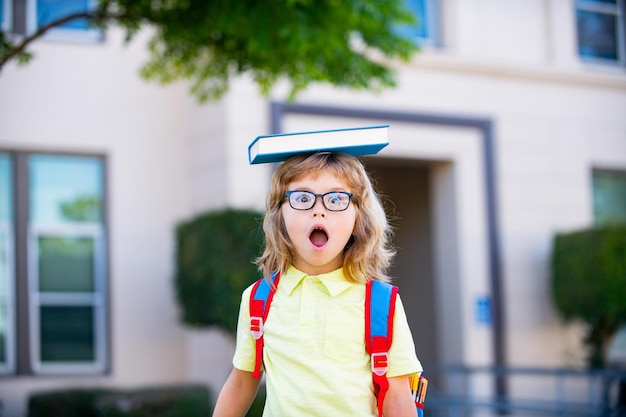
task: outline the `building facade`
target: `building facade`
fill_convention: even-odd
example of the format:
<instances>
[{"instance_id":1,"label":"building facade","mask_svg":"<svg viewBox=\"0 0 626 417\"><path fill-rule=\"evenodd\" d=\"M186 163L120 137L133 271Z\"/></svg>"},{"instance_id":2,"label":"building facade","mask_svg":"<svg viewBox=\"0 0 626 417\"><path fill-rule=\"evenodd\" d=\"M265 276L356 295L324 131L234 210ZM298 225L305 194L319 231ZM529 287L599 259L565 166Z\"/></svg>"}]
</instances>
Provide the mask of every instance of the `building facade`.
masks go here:
<instances>
[{"instance_id":1,"label":"building facade","mask_svg":"<svg viewBox=\"0 0 626 417\"><path fill-rule=\"evenodd\" d=\"M396 230L397 260L392 272L399 286L423 364L446 364L565 367L583 365L582 328L562 322L554 310L549 293L549 261L553 234L593 225L603 213L601 178L609 177L626 188L626 108L625 5L623 0L582 1L566 0L430 0L413 4L424 18L413 34L422 40L423 49L410 63L396 63L398 87L378 94L353 92L315 85L288 104L281 86L268 98L261 97L250 79L237 79L222 102L200 105L189 95L184 82L165 87L143 81L137 72L146 55L147 30L127 46L120 31L112 29L103 37L84 28L67 28L33 44L34 60L23 68L10 63L0 75L0 398L4 417L24 416L28 396L36 391L92 386L136 387L194 381L207 382L215 395L228 374L233 340L219 332L189 329L181 324L173 290L175 224L207 210L226 207L263 209L272 166L249 166L246 146L259 134L390 123L390 146L365 161L380 190ZM55 2L33 1L0 2L2 28L30 31L42 22L37 13Z\"/></svg>"}]
</instances>

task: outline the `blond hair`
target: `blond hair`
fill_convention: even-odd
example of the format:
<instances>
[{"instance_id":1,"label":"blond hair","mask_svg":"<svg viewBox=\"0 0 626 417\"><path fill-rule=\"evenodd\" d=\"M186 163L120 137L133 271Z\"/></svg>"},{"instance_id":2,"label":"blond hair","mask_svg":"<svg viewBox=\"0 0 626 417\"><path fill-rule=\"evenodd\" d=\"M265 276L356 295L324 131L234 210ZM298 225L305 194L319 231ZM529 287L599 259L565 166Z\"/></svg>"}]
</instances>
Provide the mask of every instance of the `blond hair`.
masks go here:
<instances>
[{"instance_id":1,"label":"blond hair","mask_svg":"<svg viewBox=\"0 0 626 417\"><path fill-rule=\"evenodd\" d=\"M346 277L350 282L365 282L368 278L383 281L390 281L387 272L395 253L390 243L391 229L379 197L362 163L355 157L340 153L320 152L312 154L303 154L292 157L279 166L272 176L271 185L267 198L263 227L265 234L265 250L256 262L264 276L269 277L272 272L285 272L292 263L295 256L295 248L288 236L281 209L285 199L285 193L289 184L307 175L316 175L324 171L329 171L347 185L354 197L352 202L356 210L356 219L352 236L344 249L343 266Z\"/></svg>"}]
</instances>

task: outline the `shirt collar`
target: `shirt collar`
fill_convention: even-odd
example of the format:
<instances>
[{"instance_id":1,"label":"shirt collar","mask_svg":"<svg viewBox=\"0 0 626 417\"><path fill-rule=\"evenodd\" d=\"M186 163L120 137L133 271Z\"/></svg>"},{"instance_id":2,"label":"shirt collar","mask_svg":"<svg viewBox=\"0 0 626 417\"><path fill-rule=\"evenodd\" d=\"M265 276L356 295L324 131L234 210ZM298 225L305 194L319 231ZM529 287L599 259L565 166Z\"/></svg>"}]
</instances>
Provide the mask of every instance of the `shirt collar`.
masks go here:
<instances>
[{"instance_id":1,"label":"shirt collar","mask_svg":"<svg viewBox=\"0 0 626 417\"><path fill-rule=\"evenodd\" d=\"M339 268L339 269L323 274L312 276L318 279L323 285L331 296L334 297L343 292L355 284L352 283L347 280L344 274L343 268ZM297 287L303 282L304 279L310 275L298 270L292 264L285 273L281 276L279 285L286 290L290 296Z\"/></svg>"}]
</instances>

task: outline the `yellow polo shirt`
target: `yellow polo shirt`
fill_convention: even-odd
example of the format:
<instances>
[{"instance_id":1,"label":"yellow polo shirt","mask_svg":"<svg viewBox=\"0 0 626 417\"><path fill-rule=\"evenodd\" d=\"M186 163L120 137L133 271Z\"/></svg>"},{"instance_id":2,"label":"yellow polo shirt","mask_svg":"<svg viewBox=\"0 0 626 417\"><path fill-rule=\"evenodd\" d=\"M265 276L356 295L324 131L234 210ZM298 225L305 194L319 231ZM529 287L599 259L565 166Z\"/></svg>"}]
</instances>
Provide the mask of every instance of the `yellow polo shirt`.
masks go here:
<instances>
[{"instance_id":1,"label":"yellow polo shirt","mask_svg":"<svg viewBox=\"0 0 626 417\"><path fill-rule=\"evenodd\" d=\"M376 402L373 388L370 358L365 349L364 332L365 285L351 283L346 280L342 269L317 276L309 276L292 266L280 279L264 329L264 360L267 394L264 417L292 416L377 416ZM414 344L400 297L396 303L392 346L389 351L389 362L388 377L412 374L423 371L415 352ZM253 372L255 363L255 341L250 333L249 302L251 286L243 292L238 324L236 350L232 365L241 370Z\"/></svg>"}]
</instances>

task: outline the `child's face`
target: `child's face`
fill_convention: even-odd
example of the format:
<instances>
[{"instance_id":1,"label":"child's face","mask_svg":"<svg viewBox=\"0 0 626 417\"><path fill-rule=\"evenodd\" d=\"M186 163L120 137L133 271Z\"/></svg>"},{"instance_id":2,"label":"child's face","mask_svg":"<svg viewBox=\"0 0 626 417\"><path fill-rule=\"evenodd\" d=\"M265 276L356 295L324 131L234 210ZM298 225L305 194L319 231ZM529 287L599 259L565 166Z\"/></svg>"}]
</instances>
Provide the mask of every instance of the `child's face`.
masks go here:
<instances>
[{"instance_id":1,"label":"child's face","mask_svg":"<svg viewBox=\"0 0 626 417\"><path fill-rule=\"evenodd\" d=\"M313 207L308 210L297 210L292 208L286 198L281 208L288 235L295 248L294 266L301 271L311 275L316 275L333 271L343 266L343 251L352 234L356 219L356 209L352 200L345 211L330 211L324 205L321 198L317 198ZM323 172L315 177L308 175L288 184L287 190L301 190L310 191L316 194L322 194L333 191L351 192L345 183L329 172Z\"/></svg>"}]
</instances>

